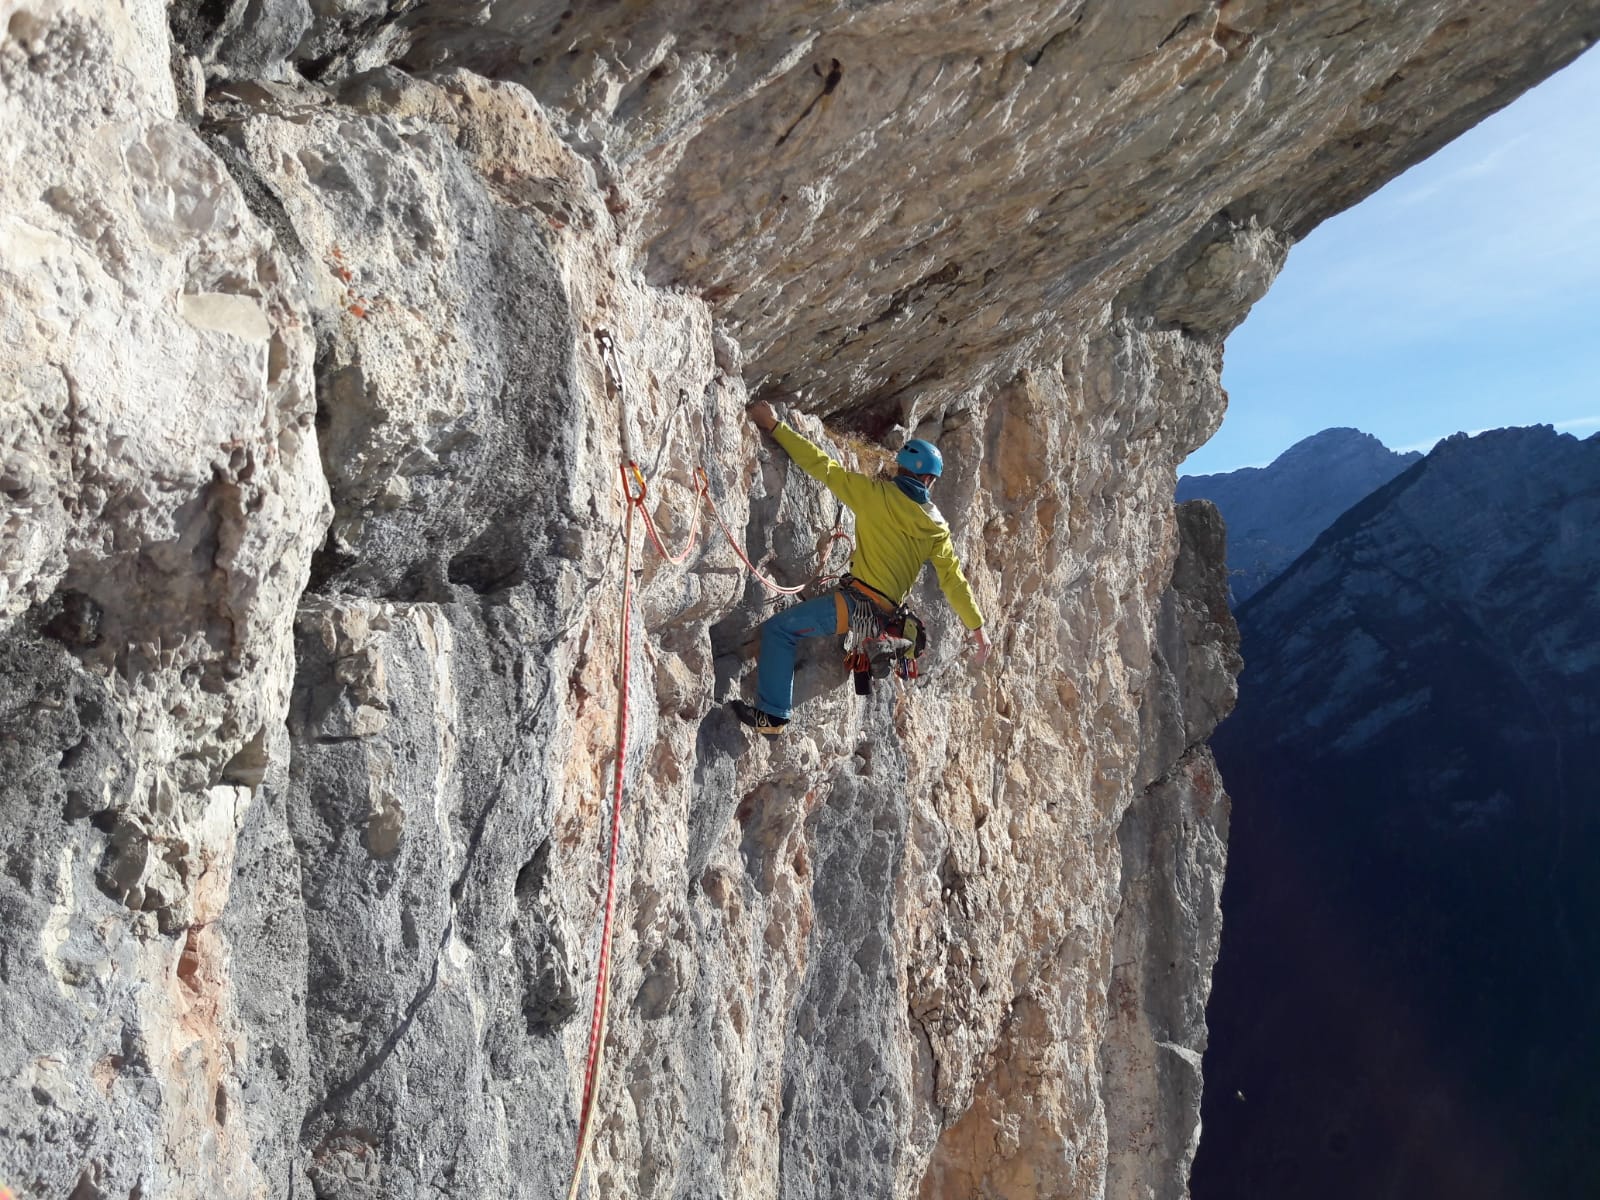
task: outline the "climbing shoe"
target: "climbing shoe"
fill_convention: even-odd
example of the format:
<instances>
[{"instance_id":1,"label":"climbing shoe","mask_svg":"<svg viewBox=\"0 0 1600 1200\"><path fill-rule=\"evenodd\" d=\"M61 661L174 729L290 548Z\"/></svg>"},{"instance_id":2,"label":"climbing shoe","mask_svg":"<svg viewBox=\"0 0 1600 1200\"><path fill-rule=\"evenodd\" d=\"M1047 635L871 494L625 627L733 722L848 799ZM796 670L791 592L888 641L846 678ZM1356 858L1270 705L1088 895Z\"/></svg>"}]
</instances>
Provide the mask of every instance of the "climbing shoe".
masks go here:
<instances>
[{"instance_id":1,"label":"climbing shoe","mask_svg":"<svg viewBox=\"0 0 1600 1200\"><path fill-rule=\"evenodd\" d=\"M782 732L788 721L773 716L739 699L732 699L730 703L730 707L740 722L761 734L769 736L776 736Z\"/></svg>"}]
</instances>

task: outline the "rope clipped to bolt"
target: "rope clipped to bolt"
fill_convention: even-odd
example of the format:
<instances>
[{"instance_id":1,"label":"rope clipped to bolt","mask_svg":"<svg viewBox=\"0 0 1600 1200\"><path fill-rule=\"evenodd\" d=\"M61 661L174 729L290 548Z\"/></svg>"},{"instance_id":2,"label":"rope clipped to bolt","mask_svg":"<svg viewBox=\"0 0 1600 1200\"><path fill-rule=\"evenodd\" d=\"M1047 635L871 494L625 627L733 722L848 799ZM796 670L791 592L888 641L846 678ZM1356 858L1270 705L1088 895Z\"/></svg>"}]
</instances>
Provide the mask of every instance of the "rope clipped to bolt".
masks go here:
<instances>
[{"instance_id":1,"label":"rope clipped to bolt","mask_svg":"<svg viewBox=\"0 0 1600 1200\"><path fill-rule=\"evenodd\" d=\"M621 365L610 333L602 329L595 332L609 393L623 405L622 419L625 460L620 469L625 501L623 589L618 674L618 703L610 836L601 935L584 1078L576 1153L568 1200L578 1198L594 1132L609 1005L609 980L616 896L628 727L628 686L631 668L631 609L633 597L633 522L636 509L651 542L666 561L678 566L686 562L700 535L702 502L707 507L736 555L757 581L775 595L796 595L815 583L828 583L839 576L824 574L834 541L844 541L848 551L854 543L842 527L842 505L836 513L835 527L824 543L819 537L820 561L816 575L795 587L781 585L763 574L742 548L711 497L709 476L702 465L694 469L694 500L688 535L682 550L674 555L666 546L646 504L649 488L633 451Z\"/></svg>"}]
</instances>

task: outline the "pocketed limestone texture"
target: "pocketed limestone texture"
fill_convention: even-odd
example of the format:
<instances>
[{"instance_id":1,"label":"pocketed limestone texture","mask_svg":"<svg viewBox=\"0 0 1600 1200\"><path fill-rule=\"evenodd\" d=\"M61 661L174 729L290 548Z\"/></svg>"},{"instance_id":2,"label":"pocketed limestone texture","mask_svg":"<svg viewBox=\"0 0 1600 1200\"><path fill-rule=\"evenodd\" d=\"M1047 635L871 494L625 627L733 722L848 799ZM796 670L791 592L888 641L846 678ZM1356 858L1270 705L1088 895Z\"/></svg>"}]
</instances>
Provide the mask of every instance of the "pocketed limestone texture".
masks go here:
<instances>
[{"instance_id":1,"label":"pocketed limestone texture","mask_svg":"<svg viewBox=\"0 0 1600 1200\"><path fill-rule=\"evenodd\" d=\"M909 434L938 439L950 468L937 489L1000 652L980 671L930 581L913 595L934 636L920 681L857 700L828 646L801 656L798 720L776 744L751 745L720 702L750 686L752 632L772 605L715 530L676 567L635 538L629 722L611 1014L589 1194L648 1197L1181 1197L1192 1154L1227 805L1203 742L1232 702L1233 646L1215 525L1173 509L1174 468L1221 420L1221 341L1265 290L1294 240L1580 52L1600 31L1600 4L1354 3L641 4L577 8L507 0L0 0L0 989L0 1177L23 1197L559 1196L572 1167L602 897L621 651L623 460L638 459L659 533L676 550L689 536L697 467L739 546L788 584L804 579L834 507L743 421L743 405L776 384L803 390L790 419L852 463ZM622 377L608 384L596 334L613 337Z\"/></svg>"}]
</instances>

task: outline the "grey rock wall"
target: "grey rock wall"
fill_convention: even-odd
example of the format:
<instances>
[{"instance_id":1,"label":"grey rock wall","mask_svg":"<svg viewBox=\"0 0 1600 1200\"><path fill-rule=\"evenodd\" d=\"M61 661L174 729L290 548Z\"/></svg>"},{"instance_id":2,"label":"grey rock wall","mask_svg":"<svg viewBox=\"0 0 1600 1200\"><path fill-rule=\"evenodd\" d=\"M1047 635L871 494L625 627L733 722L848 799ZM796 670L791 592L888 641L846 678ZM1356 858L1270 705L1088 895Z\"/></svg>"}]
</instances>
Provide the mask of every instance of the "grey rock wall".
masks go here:
<instances>
[{"instance_id":1,"label":"grey rock wall","mask_svg":"<svg viewBox=\"0 0 1600 1200\"><path fill-rule=\"evenodd\" d=\"M720 540L673 566L635 542L628 746L610 1028L588 1192L624 1196L1115 1196L1180 1180L1193 1138L1192 1080L1155 1064L1157 1040L1190 1049L1211 951L1203 901L1215 889L1217 818L1198 732L1224 705L1228 634L1175 580L1174 467L1221 419L1220 346L1303 230L1578 52L1596 30L1595 5L1545 5L1519 18L1469 5L1036 7L555 10L529 4L0 0L0 331L11 370L0 384L0 913L0 1178L24 1196L557 1196L570 1173L608 843L624 564L621 459L638 458L664 538L686 538L696 463L742 548L796 582L833 507L742 420L752 389L781 380L809 387L791 419L853 463L871 461L857 430L938 437L951 465L939 493L1001 652L978 671L931 582L915 593L935 636L922 681L857 702L830 647L802 658L800 720L778 745L749 745L720 702L749 685L751 632L772 607ZM1170 975L1128 966L1171 944L1187 956ZM624 386L607 386L597 332L616 338ZM1184 862L1178 896L1141 883ZM1136 1104L1159 1104L1159 1130L1129 1123Z\"/></svg>"},{"instance_id":2,"label":"grey rock wall","mask_svg":"<svg viewBox=\"0 0 1600 1200\"><path fill-rule=\"evenodd\" d=\"M1162 772L1127 809L1117 832L1121 859L1121 904L1115 922L1104 1086L1112 1153L1107 1168L1107 1195L1184 1199L1201 1131L1195 1118L1202 1092L1201 1062L1207 1046L1206 1005L1222 932L1221 890L1227 851L1229 800L1206 740L1233 709L1241 665L1238 630L1229 611L1224 526L1218 509L1203 500L1179 505L1179 553L1158 624L1157 701L1146 705L1146 769Z\"/></svg>"},{"instance_id":3,"label":"grey rock wall","mask_svg":"<svg viewBox=\"0 0 1600 1200\"><path fill-rule=\"evenodd\" d=\"M298 622L299 673L288 717L292 748L286 802L287 826L298 858L307 946L301 970L313 1105L297 1115L304 1165L318 1196L474 1194L516 1178L533 1194L556 1194L571 1122L550 1118L565 1109L564 1069L552 1031L575 1011L574 938L552 910L549 894L550 793L545 756L560 746L552 728L548 614L513 603L491 607L307 600Z\"/></svg>"}]
</instances>

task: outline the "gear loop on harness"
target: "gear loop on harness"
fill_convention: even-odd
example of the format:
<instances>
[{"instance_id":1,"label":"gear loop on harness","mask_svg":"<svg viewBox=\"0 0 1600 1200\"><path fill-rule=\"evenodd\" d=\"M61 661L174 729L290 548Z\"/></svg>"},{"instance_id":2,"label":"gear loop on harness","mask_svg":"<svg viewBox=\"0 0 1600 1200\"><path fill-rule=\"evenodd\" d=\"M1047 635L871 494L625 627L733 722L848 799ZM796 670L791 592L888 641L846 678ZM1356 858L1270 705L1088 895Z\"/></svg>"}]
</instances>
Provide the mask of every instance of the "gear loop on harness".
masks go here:
<instances>
[{"instance_id":1,"label":"gear loop on harness","mask_svg":"<svg viewBox=\"0 0 1600 1200\"><path fill-rule=\"evenodd\" d=\"M921 618L903 600L897 603L882 592L847 573L841 577L840 591L845 596L849 619L844 646L846 667L853 673L857 695L870 695L871 679L892 673L907 681L918 677L917 662L927 645L926 627Z\"/></svg>"}]
</instances>

